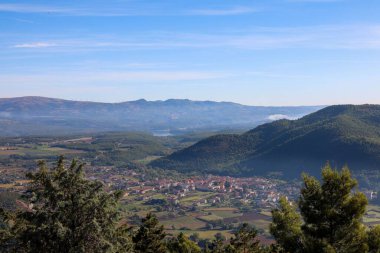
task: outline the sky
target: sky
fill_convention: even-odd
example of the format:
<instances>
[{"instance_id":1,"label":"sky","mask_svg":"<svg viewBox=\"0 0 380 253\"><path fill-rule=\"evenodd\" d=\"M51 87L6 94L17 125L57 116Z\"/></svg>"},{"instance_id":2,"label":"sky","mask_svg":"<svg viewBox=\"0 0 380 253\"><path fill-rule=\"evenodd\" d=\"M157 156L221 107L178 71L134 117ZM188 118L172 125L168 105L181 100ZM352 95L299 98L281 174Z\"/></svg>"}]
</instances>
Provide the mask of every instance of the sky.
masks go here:
<instances>
[{"instance_id":1,"label":"sky","mask_svg":"<svg viewBox=\"0 0 380 253\"><path fill-rule=\"evenodd\" d=\"M171 98L201 100L230 101L250 105L315 105L380 103L380 1L374 0L147 0L124 0L6 1L0 0L0 97L40 96L79 100L106 102L117 102L141 99L154 100L163 100Z\"/></svg>"}]
</instances>

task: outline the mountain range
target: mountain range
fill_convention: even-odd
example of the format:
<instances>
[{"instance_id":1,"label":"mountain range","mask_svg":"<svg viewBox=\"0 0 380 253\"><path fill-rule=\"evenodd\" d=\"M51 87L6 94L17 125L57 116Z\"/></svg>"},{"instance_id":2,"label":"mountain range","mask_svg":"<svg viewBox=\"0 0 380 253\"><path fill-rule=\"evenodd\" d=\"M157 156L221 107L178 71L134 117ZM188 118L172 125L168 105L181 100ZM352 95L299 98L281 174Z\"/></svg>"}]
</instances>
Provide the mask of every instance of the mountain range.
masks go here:
<instances>
[{"instance_id":1,"label":"mountain range","mask_svg":"<svg viewBox=\"0 0 380 253\"><path fill-rule=\"evenodd\" d=\"M297 120L290 120L284 119L261 125L243 134L233 134L217 135L204 139L189 147L152 162L151 166L184 171L199 171L209 173L244 176L249 175L261 175L276 174L291 178L299 176L301 172L307 172L311 174L318 175L322 166L328 161L335 166L342 166L347 165L354 170L380 170L380 105L338 105L327 107Z\"/></svg>"},{"instance_id":2,"label":"mountain range","mask_svg":"<svg viewBox=\"0 0 380 253\"><path fill-rule=\"evenodd\" d=\"M231 129L248 129L263 123L272 121L279 118L298 118L322 108L321 106L275 107L249 106L229 102L195 101L183 99L171 99L164 101L147 101L143 99L134 101L115 103L104 103L75 101L41 97L19 97L17 98L0 98L0 136L47 135L60 135L78 133L88 133L112 131L144 131L160 135L164 135L189 131L203 131Z\"/></svg>"}]
</instances>

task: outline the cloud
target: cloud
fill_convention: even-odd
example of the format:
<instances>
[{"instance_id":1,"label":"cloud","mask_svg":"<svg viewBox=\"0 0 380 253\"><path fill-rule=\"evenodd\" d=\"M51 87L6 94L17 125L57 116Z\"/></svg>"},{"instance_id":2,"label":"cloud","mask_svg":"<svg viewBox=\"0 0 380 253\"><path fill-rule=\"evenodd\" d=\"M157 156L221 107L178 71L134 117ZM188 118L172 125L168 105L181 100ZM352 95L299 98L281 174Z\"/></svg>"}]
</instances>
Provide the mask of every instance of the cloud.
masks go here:
<instances>
[{"instance_id":1,"label":"cloud","mask_svg":"<svg viewBox=\"0 0 380 253\"><path fill-rule=\"evenodd\" d=\"M28 13L67 13L71 11L71 10L63 8L52 7L35 5L23 4L0 4L0 12L9 12Z\"/></svg>"},{"instance_id":2,"label":"cloud","mask_svg":"<svg viewBox=\"0 0 380 253\"><path fill-rule=\"evenodd\" d=\"M37 42L33 43L17 44L12 47L16 48L43 48L56 46L57 45L53 43L43 42Z\"/></svg>"},{"instance_id":3,"label":"cloud","mask_svg":"<svg viewBox=\"0 0 380 253\"><path fill-rule=\"evenodd\" d=\"M258 11L257 9L245 7L233 7L235 8L225 9L204 9L192 10L187 13L190 15L209 16L220 16L237 15L248 14L253 13Z\"/></svg>"},{"instance_id":4,"label":"cloud","mask_svg":"<svg viewBox=\"0 0 380 253\"><path fill-rule=\"evenodd\" d=\"M62 72L42 74L18 74L0 75L0 84L7 85L72 85L98 83L119 83L124 84L146 82L167 82L190 81L218 79L227 77L231 75L226 73L202 71L127 71L83 72L85 71L75 72L70 71L68 72Z\"/></svg>"},{"instance_id":5,"label":"cloud","mask_svg":"<svg viewBox=\"0 0 380 253\"><path fill-rule=\"evenodd\" d=\"M35 22L31 20L26 19L14 18L8 18L6 19L16 21L22 23L35 24Z\"/></svg>"},{"instance_id":6,"label":"cloud","mask_svg":"<svg viewBox=\"0 0 380 253\"><path fill-rule=\"evenodd\" d=\"M287 115L281 114L274 114L269 116L268 115L268 120L273 121L284 119L293 120L297 119L299 117L292 117Z\"/></svg>"},{"instance_id":7,"label":"cloud","mask_svg":"<svg viewBox=\"0 0 380 253\"><path fill-rule=\"evenodd\" d=\"M130 8L99 8L100 10L93 8L70 8L51 6L42 5L20 4L0 4L0 12L30 13L48 14L52 14L68 16L105 16L130 16L151 15L155 14L150 10L146 8L143 10L134 9Z\"/></svg>"},{"instance_id":8,"label":"cloud","mask_svg":"<svg viewBox=\"0 0 380 253\"><path fill-rule=\"evenodd\" d=\"M165 10L154 5L144 6L140 6L140 8L134 8L122 6L116 6L114 9L106 6L96 8L94 7L90 8L86 7L78 8L70 8L51 6L39 5L6 3L4 4L0 4L0 12L32 13L65 15L70 16L98 16L100 17L115 16L188 16L194 15L195 16L216 16L239 15L257 12L257 10L253 8L241 6L224 9L202 9L188 10L180 9L174 12Z\"/></svg>"},{"instance_id":9,"label":"cloud","mask_svg":"<svg viewBox=\"0 0 380 253\"><path fill-rule=\"evenodd\" d=\"M231 48L245 50L266 50L289 49L313 49L336 50L380 50L380 24L372 24L372 25L328 26L288 27L257 27L249 30L225 32L211 34L189 33L167 32L146 32L143 34L132 34L125 37L119 35L111 36L106 36L96 35L85 38L50 39L37 42L29 42L17 43L10 46L13 48L26 48L43 49L49 47L51 51L58 52L94 51L99 50L110 51L114 50L118 51L129 50L149 50L191 48L210 48L214 49L223 48Z\"/></svg>"}]
</instances>

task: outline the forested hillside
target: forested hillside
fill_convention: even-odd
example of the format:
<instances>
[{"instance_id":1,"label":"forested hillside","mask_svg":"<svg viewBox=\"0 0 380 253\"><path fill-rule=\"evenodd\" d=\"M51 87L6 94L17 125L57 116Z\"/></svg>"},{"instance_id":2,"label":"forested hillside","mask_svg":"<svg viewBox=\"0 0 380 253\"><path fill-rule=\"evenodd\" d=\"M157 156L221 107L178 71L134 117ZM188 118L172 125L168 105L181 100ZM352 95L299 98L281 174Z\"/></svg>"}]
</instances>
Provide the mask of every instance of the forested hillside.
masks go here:
<instances>
[{"instance_id":1,"label":"forested hillside","mask_svg":"<svg viewBox=\"0 0 380 253\"><path fill-rule=\"evenodd\" d=\"M328 161L335 165L349 164L352 169L379 169L380 159L380 105L338 105L328 107L297 120L281 120L262 125L241 135L221 135L213 136L203 140L188 148L178 151L167 157L154 161L153 166L180 170L185 171L195 170L221 174L240 175L279 173L288 177L297 176L300 172L305 171L315 174L319 173L322 166Z\"/></svg>"}]
</instances>

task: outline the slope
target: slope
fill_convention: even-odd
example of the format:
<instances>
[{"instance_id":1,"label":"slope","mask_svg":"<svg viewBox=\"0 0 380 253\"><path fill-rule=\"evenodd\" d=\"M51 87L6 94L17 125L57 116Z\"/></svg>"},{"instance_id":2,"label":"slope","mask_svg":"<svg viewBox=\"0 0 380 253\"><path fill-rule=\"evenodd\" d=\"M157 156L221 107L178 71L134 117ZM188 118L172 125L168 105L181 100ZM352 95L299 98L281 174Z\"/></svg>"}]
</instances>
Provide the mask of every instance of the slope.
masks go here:
<instances>
[{"instance_id":1,"label":"slope","mask_svg":"<svg viewBox=\"0 0 380 253\"><path fill-rule=\"evenodd\" d=\"M209 137L186 149L176 152L169 156L152 162L152 166L174 169L185 171L195 170L212 173L235 175L243 175L280 173L285 176L290 177L296 176L303 171L313 174L319 174L320 167L328 161L337 166L348 164L352 169L380 169L380 105L339 105L331 106L297 120L281 120L262 125L241 135L221 135Z\"/></svg>"}]
</instances>

